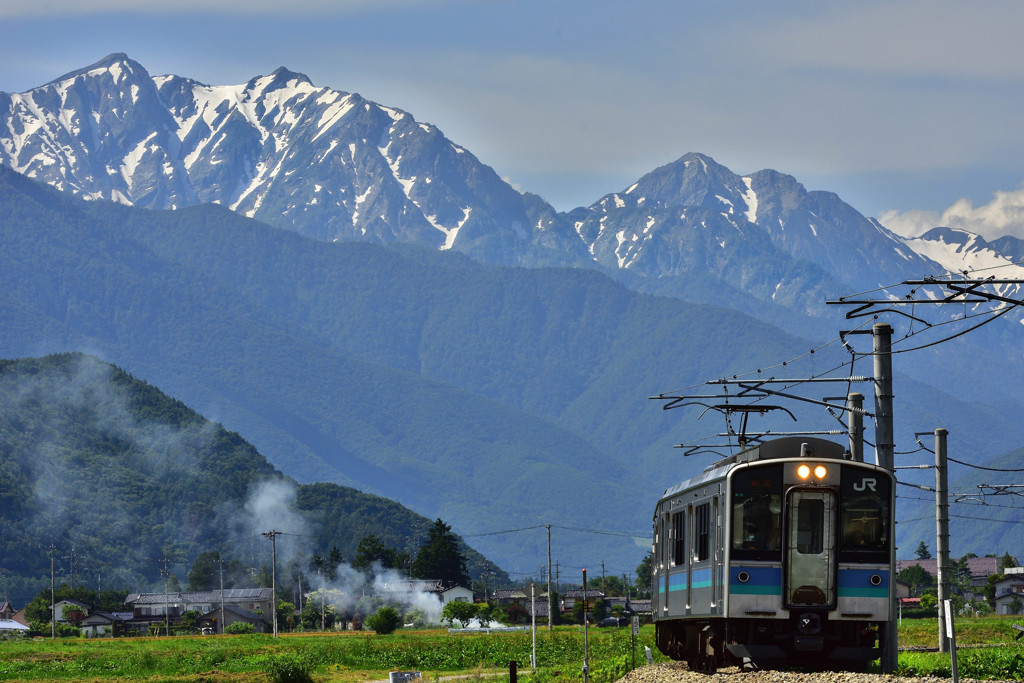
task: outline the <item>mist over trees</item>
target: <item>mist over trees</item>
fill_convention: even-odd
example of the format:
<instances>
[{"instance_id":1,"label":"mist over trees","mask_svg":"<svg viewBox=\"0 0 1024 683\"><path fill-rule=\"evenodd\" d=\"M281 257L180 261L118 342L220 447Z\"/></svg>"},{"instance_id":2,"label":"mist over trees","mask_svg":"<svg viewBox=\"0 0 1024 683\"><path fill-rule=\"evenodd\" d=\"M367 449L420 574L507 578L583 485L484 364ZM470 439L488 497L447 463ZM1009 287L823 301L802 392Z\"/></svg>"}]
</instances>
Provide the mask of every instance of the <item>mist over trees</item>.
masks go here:
<instances>
[{"instance_id":1,"label":"mist over trees","mask_svg":"<svg viewBox=\"0 0 1024 683\"><path fill-rule=\"evenodd\" d=\"M0 593L14 604L25 604L49 586L51 552L55 558L56 583L72 590L98 583L123 592L163 591L164 558L169 572L168 587L198 590L219 589L223 567L224 588L270 586L270 544L260 533L283 523L292 534L280 548L279 580L291 591L286 566L293 556L301 565L302 582L308 587L318 565L331 574L344 556L355 557L359 540L370 534L382 539L427 537L432 522L389 500L333 484L300 485L282 475L237 434L225 430L150 385L107 363L81 354L60 354L42 358L0 362L0 537ZM470 549L473 566L506 577L503 571Z\"/></svg>"}]
</instances>

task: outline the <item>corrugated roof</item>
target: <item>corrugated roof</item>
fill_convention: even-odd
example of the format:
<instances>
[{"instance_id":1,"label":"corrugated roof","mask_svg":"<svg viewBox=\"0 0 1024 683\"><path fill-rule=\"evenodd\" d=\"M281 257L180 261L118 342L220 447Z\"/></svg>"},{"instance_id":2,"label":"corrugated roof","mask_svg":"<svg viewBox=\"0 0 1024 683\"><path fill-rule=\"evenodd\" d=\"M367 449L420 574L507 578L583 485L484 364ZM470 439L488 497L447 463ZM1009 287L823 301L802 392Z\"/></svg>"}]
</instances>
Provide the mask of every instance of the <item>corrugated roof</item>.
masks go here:
<instances>
[{"instance_id":1,"label":"corrugated roof","mask_svg":"<svg viewBox=\"0 0 1024 683\"><path fill-rule=\"evenodd\" d=\"M273 592L271 588L235 588L223 590L223 599L219 590L209 591L192 591L161 593L146 593L130 594L126 599L125 603L138 605L144 604L185 603L201 603L227 601L250 601L271 600Z\"/></svg>"},{"instance_id":2,"label":"corrugated roof","mask_svg":"<svg viewBox=\"0 0 1024 683\"><path fill-rule=\"evenodd\" d=\"M0 622L0 630L26 631L30 628L16 621L8 619L2 619Z\"/></svg>"}]
</instances>

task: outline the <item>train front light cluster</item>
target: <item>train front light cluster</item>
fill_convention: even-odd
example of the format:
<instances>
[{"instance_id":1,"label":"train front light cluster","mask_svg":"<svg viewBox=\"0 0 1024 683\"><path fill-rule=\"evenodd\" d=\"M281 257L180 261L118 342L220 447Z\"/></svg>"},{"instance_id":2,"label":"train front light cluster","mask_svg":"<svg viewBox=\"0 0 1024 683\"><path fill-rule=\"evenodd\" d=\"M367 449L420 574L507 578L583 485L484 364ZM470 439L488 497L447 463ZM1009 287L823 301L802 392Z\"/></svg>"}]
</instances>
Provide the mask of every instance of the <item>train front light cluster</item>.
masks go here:
<instances>
[{"instance_id":1,"label":"train front light cluster","mask_svg":"<svg viewBox=\"0 0 1024 683\"><path fill-rule=\"evenodd\" d=\"M828 476L828 468L822 464L816 465L801 464L796 468L797 476L802 480L806 481L810 479L813 473L814 479L823 480Z\"/></svg>"}]
</instances>

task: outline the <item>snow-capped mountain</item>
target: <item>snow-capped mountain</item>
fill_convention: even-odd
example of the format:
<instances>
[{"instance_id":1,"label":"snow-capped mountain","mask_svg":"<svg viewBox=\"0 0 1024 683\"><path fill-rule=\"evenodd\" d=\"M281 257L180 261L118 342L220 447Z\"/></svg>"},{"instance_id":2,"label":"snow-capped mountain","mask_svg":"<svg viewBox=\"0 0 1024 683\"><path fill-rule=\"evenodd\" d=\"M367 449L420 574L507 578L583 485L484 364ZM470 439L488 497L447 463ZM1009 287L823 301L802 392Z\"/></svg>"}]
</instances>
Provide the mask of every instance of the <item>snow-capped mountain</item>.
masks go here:
<instances>
[{"instance_id":1,"label":"snow-capped mountain","mask_svg":"<svg viewBox=\"0 0 1024 683\"><path fill-rule=\"evenodd\" d=\"M833 193L808 191L792 177L768 169L742 177L704 155L689 154L648 174L624 191L607 196L592 206L569 213L572 226L596 260L611 269L625 269L652 280L709 269L729 284L762 300L800 307L806 305L807 293L827 284L832 296L842 294L839 283L860 288L875 287L891 282L896 273L916 273L933 265L906 247L902 240L874 220L864 217Z\"/></svg>"},{"instance_id":2,"label":"snow-capped mountain","mask_svg":"<svg viewBox=\"0 0 1024 683\"><path fill-rule=\"evenodd\" d=\"M1019 265L1024 261L1024 241L1011 236L1005 236L989 242L977 234L957 228L936 227L917 237L905 239L908 246L941 266L943 272L927 274L939 276L949 273L956 275L967 274L972 278L982 278L991 277L998 280L1024 280L1024 266ZM994 284L993 287L1000 296L1020 299L1021 287L1017 284Z\"/></svg>"},{"instance_id":3,"label":"snow-capped mountain","mask_svg":"<svg viewBox=\"0 0 1024 683\"><path fill-rule=\"evenodd\" d=\"M990 243L977 234L957 228L937 227L915 238L907 238L906 243L917 252L926 256L943 267L948 272L958 274L968 270L974 273L998 270L998 279L1024 279L1024 266L1018 265L1024 256L1024 240L1009 236L1003 237Z\"/></svg>"},{"instance_id":4,"label":"snow-capped mountain","mask_svg":"<svg viewBox=\"0 0 1024 683\"><path fill-rule=\"evenodd\" d=\"M627 189L567 213L558 213L540 197L519 193L470 152L406 112L367 101L359 95L316 86L305 76L283 69L236 86L211 86L178 76L150 76L143 66L120 53L22 94L0 93L0 163L67 192L154 209L178 208L201 203L220 203L244 215L321 240L399 241L461 251L487 263L523 265L568 265L598 268L638 289L701 300L710 282L720 302L752 310L766 304L819 312L822 299L890 283L940 269L874 220L866 218L830 192L809 192L792 177L768 169L741 177L705 155L689 154L648 174ZM694 273L703 280L694 294Z\"/></svg>"},{"instance_id":5,"label":"snow-capped mountain","mask_svg":"<svg viewBox=\"0 0 1024 683\"><path fill-rule=\"evenodd\" d=\"M405 241L474 253L490 261L518 263L529 246L525 198L464 148L448 140L436 127L415 121L411 114L367 101L360 96L313 85L306 76L281 69L241 85L211 86L176 76L151 77L141 65L120 53L22 94L0 94L0 162L26 175L88 198L105 199L152 209L178 208L199 203L219 203L246 215L323 240Z\"/></svg>"}]
</instances>

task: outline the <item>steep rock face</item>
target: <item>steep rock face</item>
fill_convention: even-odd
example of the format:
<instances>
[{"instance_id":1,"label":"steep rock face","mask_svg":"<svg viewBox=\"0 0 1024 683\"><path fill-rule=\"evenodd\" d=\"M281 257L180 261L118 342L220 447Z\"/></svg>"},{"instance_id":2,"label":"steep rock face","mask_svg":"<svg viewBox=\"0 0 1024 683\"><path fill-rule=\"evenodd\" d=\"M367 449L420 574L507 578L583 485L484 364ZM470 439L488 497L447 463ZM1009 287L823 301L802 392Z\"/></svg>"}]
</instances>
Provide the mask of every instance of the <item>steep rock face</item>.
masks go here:
<instances>
[{"instance_id":1,"label":"steep rock face","mask_svg":"<svg viewBox=\"0 0 1024 683\"><path fill-rule=\"evenodd\" d=\"M792 177L767 169L742 178L705 155L689 154L644 176L625 191L608 195L592 206L567 214L573 228L598 263L613 271L626 271L647 281L710 272L728 286L762 301L813 313L824 298L847 293L848 288L874 288L928 268L927 262L875 221L864 217L832 193L808 191Z\"/></svg>"},{"instance_id":2,"label":"steep rock face","mask_svg":"<svg viewBox=\"0 0 1024 683\"><path fill-rule=\"evenodd\" d=\"M106 199L153 209L180 208L200 203L219 203L242 214L324 241L408 242L439 250L459 250L484 263L527 266L574 266L600 269L634 288L686 299L706 300L708 288L714 289L717 303L753 312L752 302L765 303L764 319L777 319L779 310L821 315L821 300L939 270L874 220L864 217L831 192L809 192L793 177L767 169L742 177L703 154L688 154L643 176L629 188L567 213L558 213L538 195L522 195L464 148L406 112L367 101L359 95L316 86L305 76L282 68L239 85L212 86L178 76L152 76L124 54L116 54L23 94L0 94L0 162L28 176L91 199Z\"/></svg>"},{"instance_id":3,"label":"steep rock face","mask_svg":"<svg viewBox=\"0 0 1024 683\"><path fill-rule=\"evenodd\" d=\"M155 85L144 68L120 55L113 55L89 67L73 72L26 93L0 95L0 110L3 114L2 138L3 163L28 176L91 199L106 199L148 208L164 208L198 202L177 152L180 148L174 120L160 103Z\"/></svg>"},{"instance_id":4,"label":"steep rock face","mask_svg":"<svg viewBox=\"0 0 1024 683\"><path fill-rule=\"evenodd\" d=\"M152 209L179 208L200 203L220 203L245 215L322 240L408 241L443 249L459 249L491 262L520 264L532 250L524 198L465 149L449 141L436 127L416 122L409 113L371 103L360 96L315 86L305 76L282 69L237 86L210 86L178 76L151 77L142 66L120 53L26 93L0 95L1 163L58 188L93 199L106 199Z\"/></svg>"}]
</instances>

